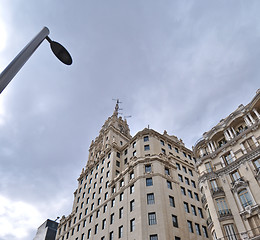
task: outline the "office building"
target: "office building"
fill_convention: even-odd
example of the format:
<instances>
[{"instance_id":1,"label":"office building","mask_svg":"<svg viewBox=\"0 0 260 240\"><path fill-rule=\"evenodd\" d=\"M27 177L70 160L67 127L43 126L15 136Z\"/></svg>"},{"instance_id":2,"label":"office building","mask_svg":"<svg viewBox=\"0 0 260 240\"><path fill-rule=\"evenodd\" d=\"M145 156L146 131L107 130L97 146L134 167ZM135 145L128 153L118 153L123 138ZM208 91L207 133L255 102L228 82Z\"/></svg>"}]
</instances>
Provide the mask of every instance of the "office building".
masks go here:
<instances>
[{"instance_id":1,"label":"office building","mask_svg":"<svg viewBox=\"0 0 260 240\"><path fill-rule=\"evenodd\" d=\"M38 228L35 238L34 236L34 240L55 240L58 224L56 221L53 221L49 219L48 219Z\"/></svg>"}]
</instances>

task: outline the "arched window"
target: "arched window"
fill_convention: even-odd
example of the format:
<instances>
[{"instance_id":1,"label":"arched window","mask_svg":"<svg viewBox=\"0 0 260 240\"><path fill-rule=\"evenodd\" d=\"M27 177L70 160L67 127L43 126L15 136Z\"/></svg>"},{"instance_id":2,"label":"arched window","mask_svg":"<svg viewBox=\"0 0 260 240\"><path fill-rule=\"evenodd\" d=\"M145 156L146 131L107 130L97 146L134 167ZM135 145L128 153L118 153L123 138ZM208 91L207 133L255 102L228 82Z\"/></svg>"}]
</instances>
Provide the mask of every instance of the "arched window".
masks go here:
<instances>
[{"instance_id":1,"label":"arched window","mask_svg":"<svg viewBox=\"0 0 260 240\"><path fill-rule=\"evenodd\" d=\"M250 195L247 190L248 189L245 189L241 190L238 194L240 201L243 207L245 207L249 205L252 205L252 200Z\"/></svg>"}]
</instances>

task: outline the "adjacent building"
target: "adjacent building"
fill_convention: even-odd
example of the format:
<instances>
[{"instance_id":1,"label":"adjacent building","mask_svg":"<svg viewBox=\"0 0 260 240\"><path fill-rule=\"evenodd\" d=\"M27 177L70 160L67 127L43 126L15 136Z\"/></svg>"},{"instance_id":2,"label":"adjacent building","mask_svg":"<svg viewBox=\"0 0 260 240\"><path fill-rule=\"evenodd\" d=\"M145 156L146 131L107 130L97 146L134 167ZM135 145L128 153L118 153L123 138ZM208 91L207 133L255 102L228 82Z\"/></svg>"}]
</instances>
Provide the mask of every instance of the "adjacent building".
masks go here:
<instances>
[{"instance_id":1,"label":"adjacent building","mask_svg":"<svg viewBox=\"0 0 260 240\"><path fill-rule=\"evenodd\" d=\"M53 221L49 219L47 219L38 229L36 235L33 240L55 240L58 224L56 221Z\"/></svg>"},{"instance_id":2,"label":"adjacent building","mask_svg":"<svg viewBox=\"0 0 260 240\"><path fill-rule=\"evenodd\" d=\"M259 144L260 140L260 90L258 90L255 96L250 103L245 106L241 105L238 108L209 131L203 134L203 138L198 140L194 148L195 156L198 160L196 165L199 173L199 185L202 196L203 206L207 213L207 218L208 230L214 239L226 239L230 240L247 239L260 239L260 148Z\"/></svg>"},{"instance_id":3,"label":"adjacent building","mask_svg":"<svg viewBox=\"0 0 260 240\"><path fill-rule=\"evenodd\" d=\"M206 214L203 208L198 187L198 178L195 168L195 159L192 151L185 147L184 143L175 136L168 135L166 131L162 134L150 129L146 128L132 137L127 122L118 116L118 104L116 104L115 110L112 116L107 119L100 131L99 136L90 144L88 161L78 179L78 186L74 194L74 201L71 214L61 218L56 238L58 240L83 240L87 239L104 240L126 239L137 240L167 240L212 239L209 235L206 220Z\"/></svg>"}]
</instances>

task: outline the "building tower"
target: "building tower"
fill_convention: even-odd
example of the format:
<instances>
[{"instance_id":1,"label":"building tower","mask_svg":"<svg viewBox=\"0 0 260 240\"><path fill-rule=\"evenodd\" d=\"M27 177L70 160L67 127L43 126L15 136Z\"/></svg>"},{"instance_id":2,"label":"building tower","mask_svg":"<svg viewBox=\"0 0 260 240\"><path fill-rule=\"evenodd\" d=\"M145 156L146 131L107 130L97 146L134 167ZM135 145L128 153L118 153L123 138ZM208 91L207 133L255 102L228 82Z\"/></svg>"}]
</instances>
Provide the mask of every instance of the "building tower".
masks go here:
<instances>
[{"instance_id":1,"label":"building tower","mask_svg":"<svg viewBox=\"0 0 260 240\"><path fill-rule=\"evenodd\" d=\"M260 121L260 91L259 89L252 101L246 106L241 105L227 117L223 119L214 127L209 131L203 134L203 138L197 141L194 152L198 160L197 167L199 174L199 183L204 207L207 213L208 221L208 229L211 233L214 239L226 239L230 240L247 239L260 239L260 186L260 148L259 144L260 138L260 131L259 127Z\"/></svg>"},{"instance_id":2,"label":"building tower","mask_svg":"<svg viewBox=\"0 0 260 240\"><path fill-rule=\"evenodd\" d=\"M127 121L118 116L119 107L117 102L113 115L106 120L97 138L90 144L88 161L86 165L78 179L78 186L74 194L72 213L68 217L63 216L58 227L56 240L83 240L87 239L104 240L126 239L137 240L170 240L209 239L207 229L205 215L200 198L197 186L197 176L194 166L193 152L185 147L183 142L175 136L168 135L166 131L162 134L147 128L139 132L132 138Z\"/></svg>"}]
</instances>

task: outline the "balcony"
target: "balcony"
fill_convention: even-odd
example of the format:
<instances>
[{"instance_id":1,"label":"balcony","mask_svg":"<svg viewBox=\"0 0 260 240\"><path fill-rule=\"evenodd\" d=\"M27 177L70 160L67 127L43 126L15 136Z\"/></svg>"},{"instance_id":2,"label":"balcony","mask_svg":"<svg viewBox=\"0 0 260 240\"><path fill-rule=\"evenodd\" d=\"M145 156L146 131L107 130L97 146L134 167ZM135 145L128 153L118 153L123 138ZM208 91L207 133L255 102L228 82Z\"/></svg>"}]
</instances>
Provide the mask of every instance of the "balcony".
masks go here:
<instances>
[{"instance_id":1,"label":"balcony","mask_svg":"<svg viewBox=\"0 0 260 240\"><path fill-rule=\"evenodd\" d=\"M245 180L244 177L241 177L237 179L231 183L232 187L233 192L234 191L238 191L236 190L241 186L246 186L244 187L248 186L248 181Z\"/></svg>"},{"instance_id":2,"label":"balcony","mask_svg":"<svg viewBox=\"0 0 260 240\"><path fill-rule=\"evenodd\" d=\"M218 213L219 219L220 221L228 219L230 219L231 216L231 219L233 215L232 214L230 209L222 209L224 210L219 210Z\"/></svg>"},{"instance_id":3,"label":"balcony","mask_svg":"<svg viewBox=\"0 0 260 240\"><path fill-rule=\"evenodd\" d=\"M216 187L218 188L213 188L211 189L211 193L212 197L223 196L225 195L225 193L222 187Z\"/></svg>"}]
</instances>

